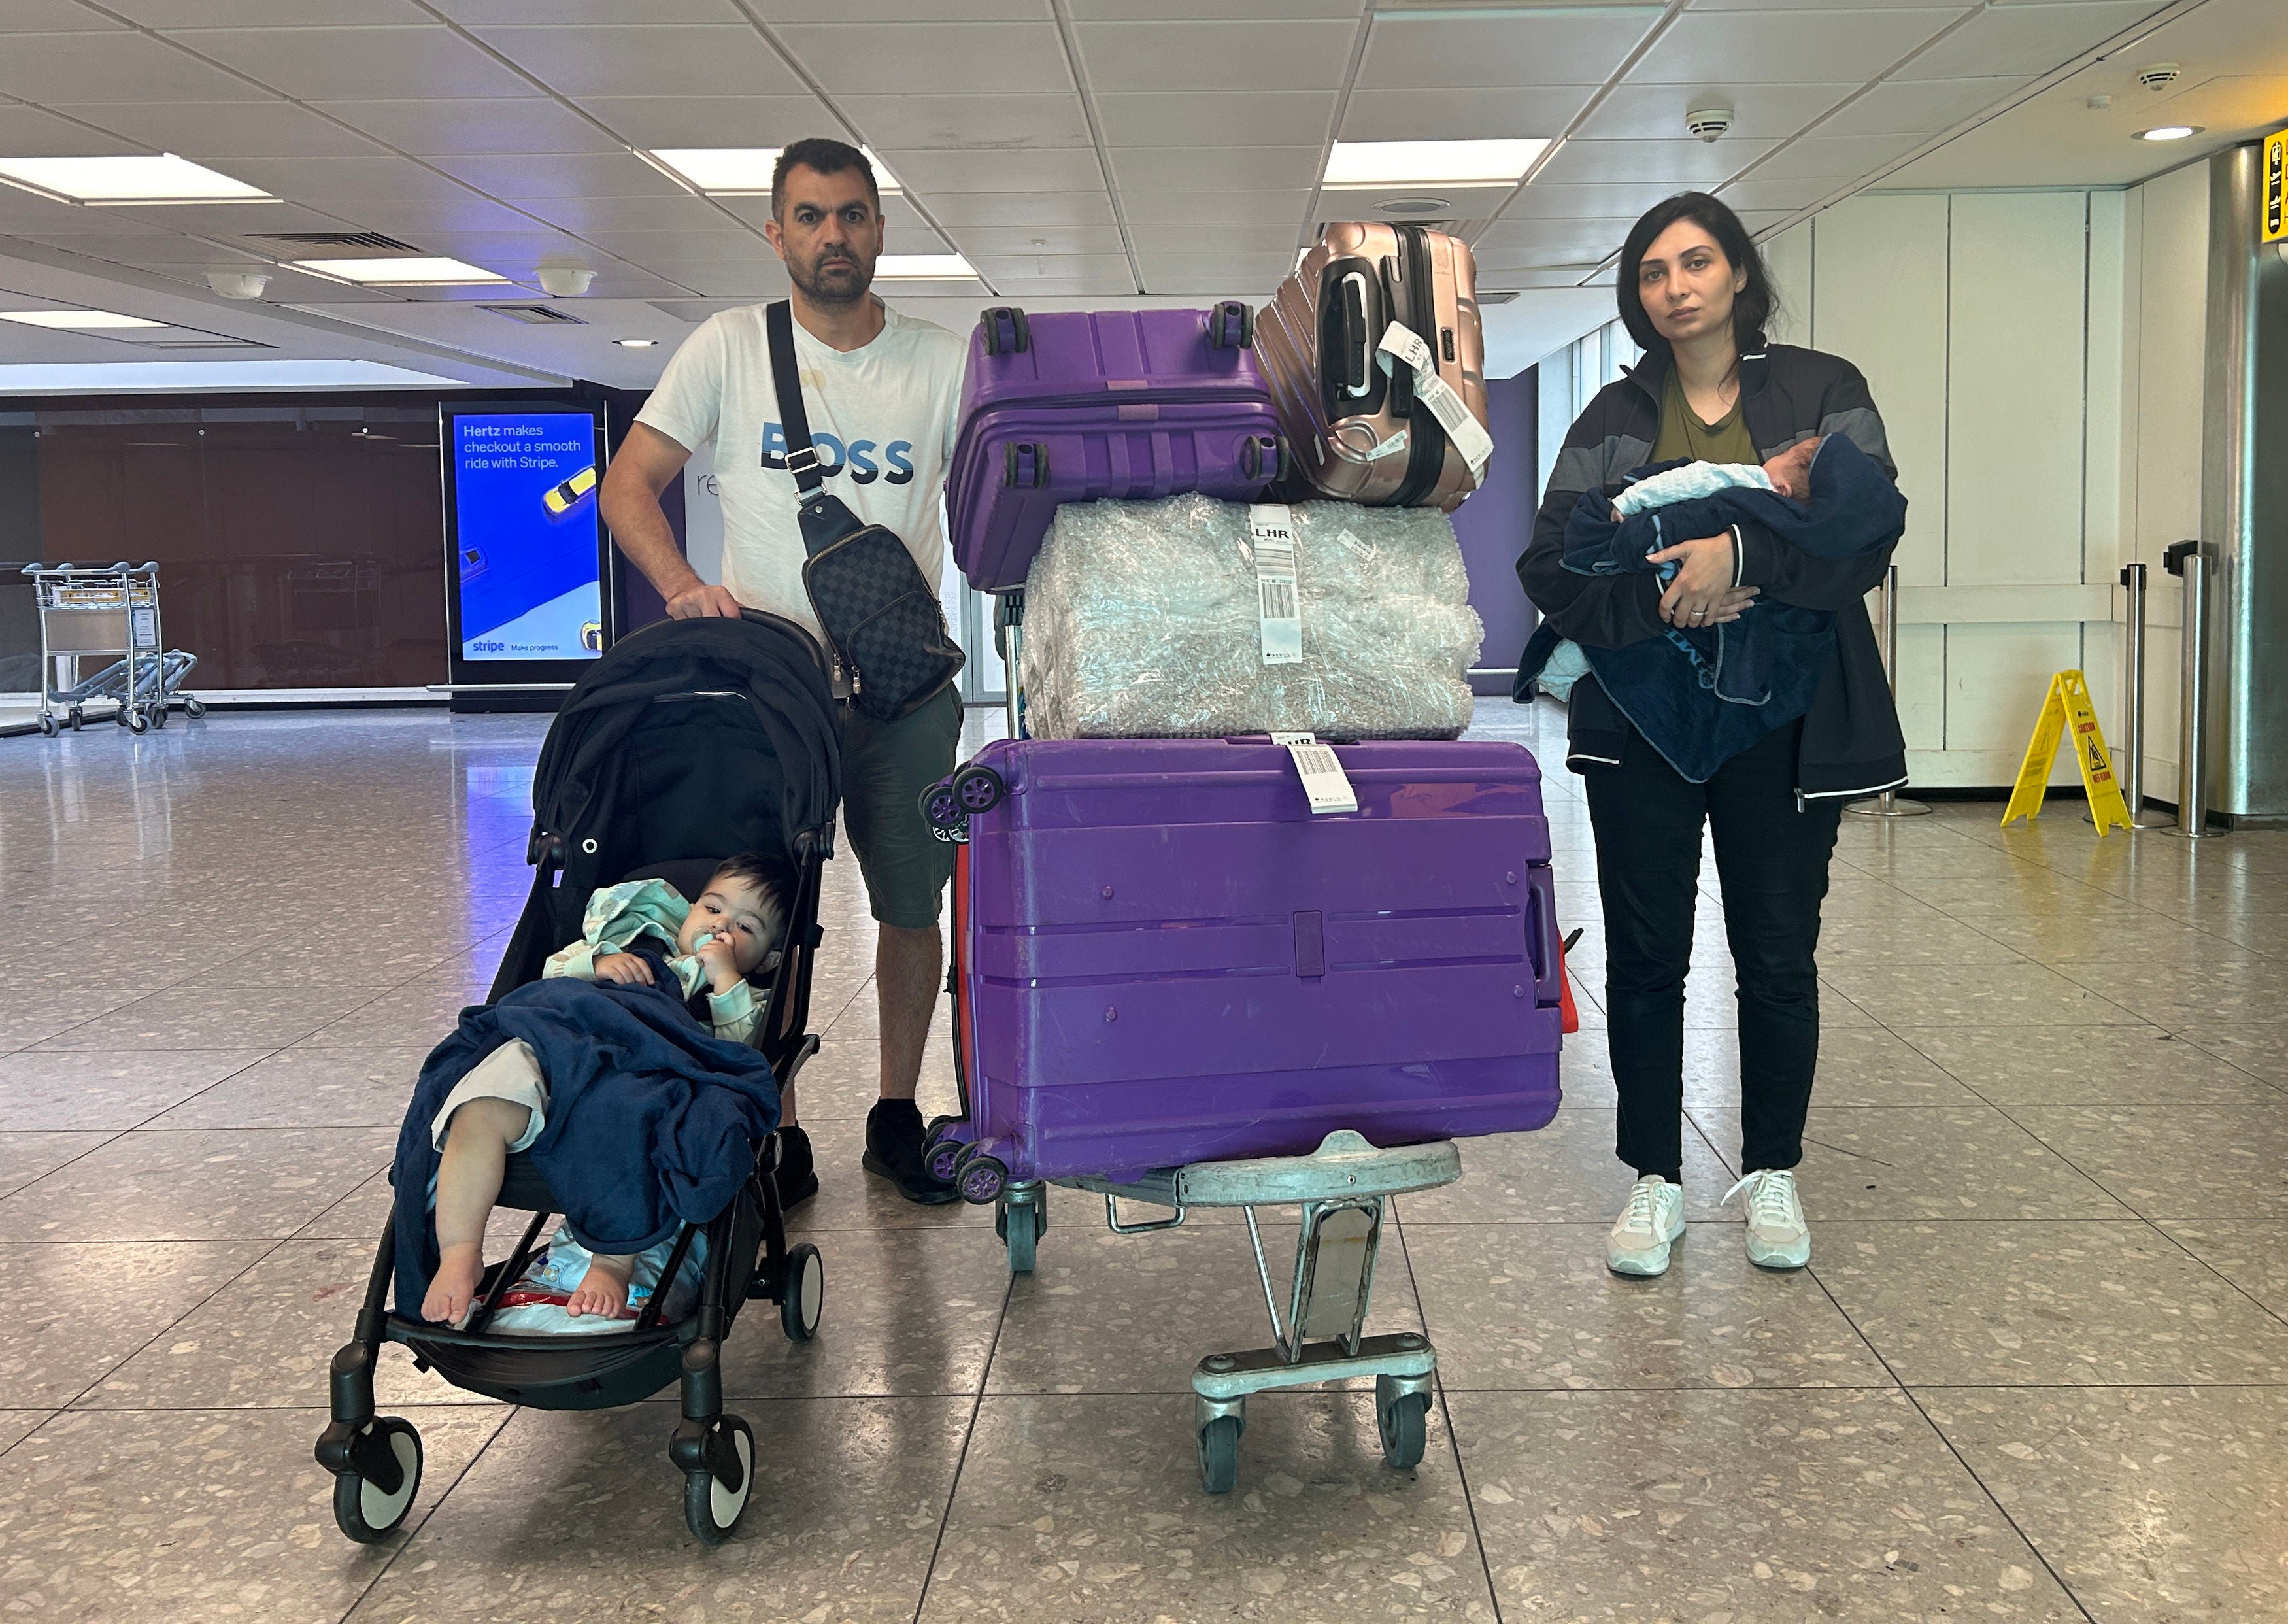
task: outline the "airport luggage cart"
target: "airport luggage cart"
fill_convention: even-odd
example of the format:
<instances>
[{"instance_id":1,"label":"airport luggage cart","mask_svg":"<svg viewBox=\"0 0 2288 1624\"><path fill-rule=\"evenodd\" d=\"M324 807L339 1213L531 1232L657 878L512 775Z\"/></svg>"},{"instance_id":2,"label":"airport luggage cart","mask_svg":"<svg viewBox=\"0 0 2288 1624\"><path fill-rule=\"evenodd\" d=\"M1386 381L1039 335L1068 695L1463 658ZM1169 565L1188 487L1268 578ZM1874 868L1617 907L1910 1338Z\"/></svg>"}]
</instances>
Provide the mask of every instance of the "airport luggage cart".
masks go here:
<instances>
[{"instance_id":1,"label":"airport luggage cart","mask_svg":"<svg viewBox=\"0 0 2288 1624\"><path fill-rule=\"evenodd\" d=\"M1362 1376L1374 1377L1378 1429L1386 1462L1396 1469L1412 1469L1422 1460L1436 1362L1434 1349L1423 1333L1363 1335L1388 1197L1450 1184L1461 1175L1459 1152L1451 1140L1383 1150L1350 1130L1337 1130L1309 1155L1200 1163L1119 1182L1092 1177L1048 1181L1104 1196L1108 1224L1116 1234L1135 1235L1176 1228L1194 1208L1242 1208L1273 1331L1269 1348L1207 1355L1192 1376L1200 1473L1206 1492L1223 1494L1235 1488L1247 1397L1256 1393ZM997 1202L996 1224L1014 1273L1029 1273L1046 1223L1046 1190L1042 1181L1011 1181ZM1260 1206L1299 1206L1301 1228L1283 1318L1256 1213ZM1124 1200L1172 1209L1172 1216L1140 1222L1123 1222L1117 1203Z\"/></svg>"},{"instance_id":2,"label":"airport luggage cart","mask_svg":"<svg viewBox=\"0 0 2288 1624\"><path fill-rule=\"evenodd\" d=\"M122 560L108 566L34 562L19 572L33 581L42 639L39 728L52 738L66 726L76 730L84 724L84 706L94 699L111 698L119 704L115 720L135 734L165 725L171 705L179 703L193 718L204 714L204 705L179 688L197 662L194 655L165 649L162 631L157 566L149 561L138 567ZM91 657L112 662L91 676L83 676L82 663ZM70 663L70 681L58 681L66 661Z\"/></svg>"}]
</instances>

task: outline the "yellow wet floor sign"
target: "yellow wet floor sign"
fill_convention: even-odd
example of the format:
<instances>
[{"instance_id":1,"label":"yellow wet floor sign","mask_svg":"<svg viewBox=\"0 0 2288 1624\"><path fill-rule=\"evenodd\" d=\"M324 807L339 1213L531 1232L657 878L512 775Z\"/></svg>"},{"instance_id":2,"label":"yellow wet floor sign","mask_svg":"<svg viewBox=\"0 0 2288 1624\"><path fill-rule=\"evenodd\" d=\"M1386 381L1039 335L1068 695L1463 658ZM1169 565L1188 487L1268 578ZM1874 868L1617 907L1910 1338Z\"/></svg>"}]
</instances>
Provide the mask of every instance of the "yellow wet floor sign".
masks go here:
<instances>
[{"instance_id":1,"label":"yellow wet floor sign","mask_svg":"<svg viewBox=\"0 0 2288 1624\"><path fill-rule=\"evenodd\" d=\"M2093 824L2101 839L2111 826L2134 827L2114 773L2082 671L2070 670L2055 674L2001 822L2006 827L2021 815L2031 819L2039 815L2057 750L2070 726Z\"/></svg>"}]
</instances>

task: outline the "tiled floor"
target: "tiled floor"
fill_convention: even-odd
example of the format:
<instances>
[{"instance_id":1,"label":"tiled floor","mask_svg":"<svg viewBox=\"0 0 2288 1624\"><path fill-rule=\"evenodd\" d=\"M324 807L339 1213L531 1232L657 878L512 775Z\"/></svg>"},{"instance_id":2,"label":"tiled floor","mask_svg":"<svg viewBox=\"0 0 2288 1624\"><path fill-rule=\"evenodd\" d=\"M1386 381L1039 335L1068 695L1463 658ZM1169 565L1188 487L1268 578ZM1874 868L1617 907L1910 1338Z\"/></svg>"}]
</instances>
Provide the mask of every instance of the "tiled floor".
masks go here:
<instances>
[{"instance_id":1,"label":"tiled floor","mask_svg":"<svg viewBox=\"0 0 2288 1624\"><path fill-rule=\"evenodd\" d=\"M408 1533L374 1549L339 1538L310 1447L322 1424L325 1361L343 1337L387 1201L381 1169L417 1058L484 985L526 886L521 856L538 720L400 712L220 717L135 741L114 730L0 744L0 1604L44 1620L441 1619L1307 1620L2098 1620L2104 1624L2288 1618L2288 835L2096 840L2067 805L2006 834L1986 804L1895 824L1847 817L1827 919L1825 1050L1803 1177L1819 1255L1803 1275L1760 1274L1712 1205L1736 1155L1735 1023L1711 877L1688 1015L1691 1234L1665 1279L1617 1280L1598 1249L1627 1176L1613 1158L1592 843L1576 781L1553 770L1547 795L1585 1026L1566 1055L1567 1108L1544 1134L1466 1144L1462 1183L1407 1201L1378 1286L1381 1322L1427 1328L1441 1349L1442 1391L1419 1471L1384 1469L1363 1394L1311 1391L1254 1403L1235 1495L1198 1491L1185 1382L1199 1353L1263 1340L1252 1264L1231 1225L1117 1238L1063 1191L1034 1278L1011 1283L983 1211L906 1206L855 1166L871 1076L870 937L852 864L833 865L816 1020L827 1045L803 1092L828 1182L798 1222L826 1252L830 1290L820 1340L795 1349L760 1313L741 1320L727 1354L727 1389L763 1443L758 1501L740 1540L711 1551L688 1539L664 1448L672 1405L555 1415L478 1403L388 1353L382 1399L423 1429L428 1475ZM1556 748L1553 715L1486 705L1483 729ZM928 1105L949 1097L949 1050L933 1047Z\"/></svg>"}]
</instances>

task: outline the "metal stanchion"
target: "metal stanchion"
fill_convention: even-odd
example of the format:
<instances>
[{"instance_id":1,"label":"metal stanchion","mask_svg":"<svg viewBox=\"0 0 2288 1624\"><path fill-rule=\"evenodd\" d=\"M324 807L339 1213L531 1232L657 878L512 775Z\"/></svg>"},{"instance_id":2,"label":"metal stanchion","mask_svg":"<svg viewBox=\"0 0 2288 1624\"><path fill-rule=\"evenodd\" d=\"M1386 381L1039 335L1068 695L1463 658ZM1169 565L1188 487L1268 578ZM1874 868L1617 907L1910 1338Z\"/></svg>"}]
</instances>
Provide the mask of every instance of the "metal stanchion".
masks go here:
<instances>
[{"instance_id":1,"label":"metal stanchion","mask_svg":"<svg viewBox=\"0 0 2288 1624\"><path fill-rule=\"evenodd\" d=\"M1888 686L1895 704L1897 684L1898 567L1894 563L1887 568L1881 591L1880 643ZM1856 816L1887 818L1926 816L1933 810L1927 804L1898 795L1895 791L1887 790L1873 797L1847 804L1845 811Z\"/></svg>"},{"instance_id":2,"label":"metal stanchion","mask_svg":"<svg viewBox=\"0 0 2288 1624\"><path fill-rule=\"evenodd\" d=\"M2210 838L2223 832L2207 828L2208 670L2208 595L2212 572L2211 550L2197 538L2172 544L2164 553L2164 569L2184 580L2177 823L2168 832L2189 840Z\"/></svg>"},{"instance_id":3,"label":"metal stanchion","mask_svg":"<svg viewBox=\"0 0 2288 1624\"><path fill-rule=\"evenodd\" d=\"M2173 820L2166 815L2145 808L2143 788L2143 738L2146 697L2146 648L2148 565L2135 561L2122 568L2118 577L2125 592L2125 624L2123 672L2124 712L2114 760L2115 772L2135 831L2165 829ZM2094 814L2085 811L2082 820L2094 823Z\"/></svg>"}]
</instances>

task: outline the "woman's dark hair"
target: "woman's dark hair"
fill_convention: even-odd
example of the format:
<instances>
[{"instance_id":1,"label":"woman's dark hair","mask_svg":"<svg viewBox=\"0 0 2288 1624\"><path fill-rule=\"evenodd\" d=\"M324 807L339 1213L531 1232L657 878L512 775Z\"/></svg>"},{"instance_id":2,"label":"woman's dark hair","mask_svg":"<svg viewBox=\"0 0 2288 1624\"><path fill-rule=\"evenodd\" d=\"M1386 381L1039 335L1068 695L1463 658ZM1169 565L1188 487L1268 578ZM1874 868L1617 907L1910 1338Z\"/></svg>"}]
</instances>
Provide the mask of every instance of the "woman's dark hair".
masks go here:
<instances>
[{"instance_id":1,"label":"woman's dark hair","mask_svg":"<svg viewBox=\"0 0 2288 1624\"><path fill-rule=\"evenodd\" d=\"M1780 306L1761 256L1736 213L1721 200L1703 192L1684 192L1664 200L1642 215L1629 232L1619 258L1617 291L1619 317L1640 349L1666 351L1668 346L1644 308L1640 283L1641 264L1649 247L1664 231L1679 220L1689 220L1705 229L1734 268L1745 271L1745 284L1735 297L1733 319L1736 346L1741 354L1752 354L1765 346L1765 330Z\"/></svg>"}]
</instances>

